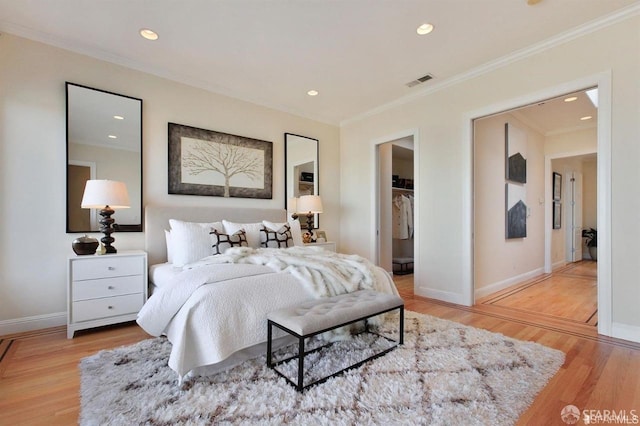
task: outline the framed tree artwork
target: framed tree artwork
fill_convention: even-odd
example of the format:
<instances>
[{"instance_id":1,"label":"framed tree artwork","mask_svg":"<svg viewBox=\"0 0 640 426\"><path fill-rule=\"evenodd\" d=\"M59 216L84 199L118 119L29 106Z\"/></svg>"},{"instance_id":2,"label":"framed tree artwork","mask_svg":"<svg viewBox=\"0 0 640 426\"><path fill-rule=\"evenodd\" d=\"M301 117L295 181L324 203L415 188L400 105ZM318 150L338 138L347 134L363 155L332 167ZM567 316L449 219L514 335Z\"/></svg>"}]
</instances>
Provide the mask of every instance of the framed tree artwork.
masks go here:
<instances>
[{"instance_id":1,"label":"framed tree artwork","mask_svg":"<svg viewBox=\"0 0 640 426\"><path fill-rule=\"evenodd\" d=\"M168 194L177 194L230 197L272 199L273 146L271 142L177 124L168 123Z\"/></svg>"}]
</instances>

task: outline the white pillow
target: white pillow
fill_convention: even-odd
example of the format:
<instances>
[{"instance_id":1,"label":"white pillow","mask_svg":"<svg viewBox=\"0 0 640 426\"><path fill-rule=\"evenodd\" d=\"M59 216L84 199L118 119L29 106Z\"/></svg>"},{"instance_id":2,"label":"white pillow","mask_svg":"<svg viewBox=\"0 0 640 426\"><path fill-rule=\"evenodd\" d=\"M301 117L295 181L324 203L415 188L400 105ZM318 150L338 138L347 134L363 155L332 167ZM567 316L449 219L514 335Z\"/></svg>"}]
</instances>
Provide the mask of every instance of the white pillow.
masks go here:
<instances>
[{"instance_id":1,"label":"white pillow","mask_svg":"<svg viewBox=\"0 0 640 426\"><path fill-rule=\"evenodd\" d=\"M214 239L210 233L215 229L223 233L223 227L221 222L207 223L196 223L170 219L171 231L172 258L174 266L181 267L186 264L194 262L211 255L214 254L212 247Z\"/></svg>"},{"instance_id":2,"label":"white pillow","mask_svg":"<svg viewBox=\"0 0 640 426\"><path fill-rule=\"evenodd\" d=\"M173 263L173 250L171 237L171 233L169 230L165 230L166 249L167 251L167 262L169 263Z\"/></svg>"},{"instance_id":3,"label":"white pillow","mask_svg":"<svg viewBox=\"0 0 640 426\"><path fill-rule=\"evenodd\" d=\"M261 246L261 242L260 231L263 225L262 222L254 223L240 223L230 222L226 220L223 220L224 230L227 234L232 235L241 230L244 230L246 234L246 239L249 247L255 248L259 248Z\"/></svg>"},{"instance_id":4,"label":"white pillow","mask_svg":"<svg viewBox=\"0 0 640 426\"><path fill-rule=\"evenodd\" d=\"M304 246L302 238L302 234L300 222L296 219L297 220L291 220L287 222L291 228L292 238L295 246ZM281 228L285 223L276 223L270 222L266 220L262 222L264 226L271 229L276 230Z\"/></svg>"}]
</instances>

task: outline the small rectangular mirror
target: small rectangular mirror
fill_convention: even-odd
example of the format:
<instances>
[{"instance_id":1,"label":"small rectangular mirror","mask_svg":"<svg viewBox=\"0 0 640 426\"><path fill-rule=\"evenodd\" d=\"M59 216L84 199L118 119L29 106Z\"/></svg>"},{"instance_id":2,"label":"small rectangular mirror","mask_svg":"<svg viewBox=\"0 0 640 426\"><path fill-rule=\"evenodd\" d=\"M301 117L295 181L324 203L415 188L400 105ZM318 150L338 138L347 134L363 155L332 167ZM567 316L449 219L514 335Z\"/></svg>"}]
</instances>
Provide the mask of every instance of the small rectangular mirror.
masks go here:
<instances>
[{"instance_id":1,"label":"small rectangular mirror","mask_svg":"<svg viewBox=\"0 0 640 426\"><path fill-rule=\"evenodd\" d=\"M106 179L124 182L127 187L131 206L127 209L119 209L114 216L118 232L142 232L142 100L66 82L67 120L67 233L98 232L100 227L98 209L84 209L80 207L86 181L90 179Z\"/></svg>"}]
</instances>

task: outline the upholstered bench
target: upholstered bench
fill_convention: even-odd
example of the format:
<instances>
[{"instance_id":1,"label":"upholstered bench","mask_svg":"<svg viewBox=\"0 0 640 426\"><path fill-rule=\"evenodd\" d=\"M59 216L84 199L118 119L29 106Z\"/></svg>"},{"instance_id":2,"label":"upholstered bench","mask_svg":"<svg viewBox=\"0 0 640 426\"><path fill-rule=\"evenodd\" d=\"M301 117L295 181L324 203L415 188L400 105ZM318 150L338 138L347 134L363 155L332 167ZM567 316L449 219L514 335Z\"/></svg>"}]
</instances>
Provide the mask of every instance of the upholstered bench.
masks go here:
<instances>
[{"instance_id":1,"label":"upholstered bench","mask_svg":"<svg viewBox=\"0 0 640 426\"><path fill-rule=\"evenodd\" d=\"M271 312L268 316L267 365L293 385L301 392L308 387L322 382L345 371L359 366L372 359L383 355L403 343L404 317L404 303L402 299L395 295L368 290L361 290L354 292L331 297L316 299L293 307ZM349 366L331 375L304 385L304 360L306 355L322 348L318 348L305 353L305 339L344 326L370 318L397 309L399 310L399 336L397 341L381 335L396 344L357 363ZM298 342L298 355L274 363L272 351L273 328L274 326L297 338ZM275 367L294 358L298 360L297 383L288 378ZM370 332L367 323L365 331Z\"/></svg>"}]
</instances>

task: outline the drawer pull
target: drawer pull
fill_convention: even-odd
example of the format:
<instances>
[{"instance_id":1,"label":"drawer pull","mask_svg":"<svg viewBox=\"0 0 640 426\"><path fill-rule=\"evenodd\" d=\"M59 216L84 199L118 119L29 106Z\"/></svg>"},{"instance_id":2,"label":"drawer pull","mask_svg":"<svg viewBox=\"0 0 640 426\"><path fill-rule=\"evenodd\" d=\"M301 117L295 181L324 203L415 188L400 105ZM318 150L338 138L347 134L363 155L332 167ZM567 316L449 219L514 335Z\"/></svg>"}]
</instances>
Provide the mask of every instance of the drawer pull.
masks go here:
<instances>
[{"instance_id":1,"label":"drawer pull","mask_svg":"<svg viewBox=\"0 0 640 426\"><path fill-rule=\"evenodd\" d=\"M110 310L114 309L113 306L108 306L109 311Z\"/></svg>"},{"instance_id":2,"label":"drawer pull","mask_svg":"<svg viewBox=\"0 0 640 426\"><path fill-rule=\"evenodd\" d=\"M111 266L110 265L107 269L111 271L115 270L115 267Z\"/></svg>"},{"instance_id":3,"label":"drawer pull","mask_svg":"<svg viewBox=\"0 0 640 426\"><path fill-rule=\"evenodd\" d=\"M116 287L110 285L110 286L107 287L107 289L112 290Z\"/></svg>"}]
</instances>

